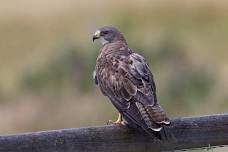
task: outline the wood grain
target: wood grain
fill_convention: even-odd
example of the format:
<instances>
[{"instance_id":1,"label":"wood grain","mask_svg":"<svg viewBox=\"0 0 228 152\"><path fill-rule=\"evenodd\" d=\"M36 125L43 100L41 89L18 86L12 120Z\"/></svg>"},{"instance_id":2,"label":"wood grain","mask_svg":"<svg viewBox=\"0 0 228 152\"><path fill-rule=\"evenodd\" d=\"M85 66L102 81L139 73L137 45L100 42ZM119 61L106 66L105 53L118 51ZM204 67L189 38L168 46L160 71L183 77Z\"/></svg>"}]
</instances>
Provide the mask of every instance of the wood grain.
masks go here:
<instances>
[{"instance_id":1,"label":"wood grain","mask_svg":"<svg viewBox=\"0 0 228 152\"><path fill-rule=\"evenodd\" d=\"M12 135L0 136L0 152L99 152L152 152L170 150L176 150L192 148L207 147L210 143L210 146L224 145L228 145L228 114L222 114L220 115L202 116L198 117L184 118L176 118L171 121L171 126L167 127L161 132L162 140L158 140L141 132L130 129L125 126L120 126L110 125L84 128L68 129L27 133Z\"/></svg>"}]
</instances>

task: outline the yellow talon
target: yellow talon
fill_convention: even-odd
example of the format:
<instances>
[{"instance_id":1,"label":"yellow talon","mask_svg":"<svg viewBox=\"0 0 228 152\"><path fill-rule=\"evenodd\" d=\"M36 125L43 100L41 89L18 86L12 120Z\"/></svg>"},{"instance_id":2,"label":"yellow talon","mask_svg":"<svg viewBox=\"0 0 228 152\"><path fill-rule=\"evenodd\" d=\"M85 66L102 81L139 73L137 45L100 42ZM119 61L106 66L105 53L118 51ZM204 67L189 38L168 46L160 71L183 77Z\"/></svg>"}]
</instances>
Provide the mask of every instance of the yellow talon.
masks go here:
<instances>
[{"instance_id":1,"label":"yellow talon","mask_svg":"<svg viewBox=\"0 0 228 152\"><path fill-rule=\"evenodd\" d=\"M114 122L111 120L110 119L107 123L107 125L111 124L120 125L125 125L124 121L123 120L122 116L119 112L118 119Z\"/></svg>"}]
</instances>

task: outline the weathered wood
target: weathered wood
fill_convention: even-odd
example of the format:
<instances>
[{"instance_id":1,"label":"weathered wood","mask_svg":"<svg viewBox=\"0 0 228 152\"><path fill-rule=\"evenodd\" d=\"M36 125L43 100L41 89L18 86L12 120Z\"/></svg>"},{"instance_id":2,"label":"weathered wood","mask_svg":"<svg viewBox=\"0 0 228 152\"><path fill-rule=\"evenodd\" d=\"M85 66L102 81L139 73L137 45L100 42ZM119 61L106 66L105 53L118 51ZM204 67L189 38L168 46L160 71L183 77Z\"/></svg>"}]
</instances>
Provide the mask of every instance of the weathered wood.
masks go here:
<instances>
[{"instance_id":1,"label":"weathered wood","mask_svg":"<svg viewBox=\"0 0 228 152\"><path fill-rule=\"evenodd\" d=\"M0 152L83 152L87 151L96 152L143 152L152 151L154 152L164 150L172 150L193 148L206 147L210 144L211 146L224 145L228 145L228 114L224 114L222 115L205 116L199 117L185 118L173 119L171 126L165 128L166 135L162 141L155 140L151 137L149 137L143 133L135 131L123 126L118 126L110 125L87 128L69 129L48 131L29 133L5 136L0 136Z\"/></svg>"}]
</instances>

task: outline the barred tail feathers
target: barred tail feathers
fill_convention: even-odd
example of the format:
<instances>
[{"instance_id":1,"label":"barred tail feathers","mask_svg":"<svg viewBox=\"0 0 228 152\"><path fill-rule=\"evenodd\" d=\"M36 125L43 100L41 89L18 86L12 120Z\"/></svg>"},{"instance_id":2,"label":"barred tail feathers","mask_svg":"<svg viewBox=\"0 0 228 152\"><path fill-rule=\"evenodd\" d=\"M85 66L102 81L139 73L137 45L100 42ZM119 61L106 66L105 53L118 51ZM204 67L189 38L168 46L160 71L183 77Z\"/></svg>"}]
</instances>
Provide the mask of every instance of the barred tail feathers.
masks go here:
<instances>
[{"instance_id":1,"label":"barred tail feathers","mask_svg":"<svg viewBox=\"0 0 228 152\"><path fill-rule=\"evenodd\" d=\"M170 125L170 121L163 109L160 105L156 103L155 105L149 105L145 107L146 110L148 114L149 114L153 121L159 124L166 125Z\"/></svg>"},{"instance_id":2,"label":"barred tail feathers","mask_svg":"<svg viewBox=\"0 0 228 152\"><path fill-rule=\"evenodd\" d=\"M142 118L148 127L149 128L153 130L154 131L160 131L162 128L162 126L154 121L151 117L149 113L148 113L146 108L144 107L142 103L138 102L136 102L136 105L142 117Z\"/></svg>"}]
</instances>

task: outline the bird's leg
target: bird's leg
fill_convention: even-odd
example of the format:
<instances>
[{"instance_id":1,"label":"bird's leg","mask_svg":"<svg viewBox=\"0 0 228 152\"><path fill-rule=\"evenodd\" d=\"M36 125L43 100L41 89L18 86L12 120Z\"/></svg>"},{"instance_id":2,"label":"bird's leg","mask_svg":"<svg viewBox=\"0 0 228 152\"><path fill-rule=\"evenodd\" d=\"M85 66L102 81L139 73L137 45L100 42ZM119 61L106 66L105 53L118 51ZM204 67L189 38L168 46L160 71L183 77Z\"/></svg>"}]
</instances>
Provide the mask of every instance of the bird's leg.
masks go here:
<instances>
[{"instance_id":1,"label":"bird's leg","mask_svg":"<svg viewBox=\"0 0 228 152\"><path fill-rule=\"evenodd\" d=\"M125 125L125 124L123 120L122 116L119 112L118 117L118 119L114 122L111 121L113 120L110 120L106 123L109 124L121 125Z\"/></svg>"},{"instance_id":2,"label":"bird's leg","mask_svg":"<svg viewBox=\"0 0 228 152\"><path fill-rule=\"evenodd\" d=\"M118 119L113 123L115 124L120 124L123 120L122 116L119 112L118 117Z\"/></svg>"}]
</instances>

